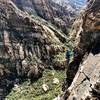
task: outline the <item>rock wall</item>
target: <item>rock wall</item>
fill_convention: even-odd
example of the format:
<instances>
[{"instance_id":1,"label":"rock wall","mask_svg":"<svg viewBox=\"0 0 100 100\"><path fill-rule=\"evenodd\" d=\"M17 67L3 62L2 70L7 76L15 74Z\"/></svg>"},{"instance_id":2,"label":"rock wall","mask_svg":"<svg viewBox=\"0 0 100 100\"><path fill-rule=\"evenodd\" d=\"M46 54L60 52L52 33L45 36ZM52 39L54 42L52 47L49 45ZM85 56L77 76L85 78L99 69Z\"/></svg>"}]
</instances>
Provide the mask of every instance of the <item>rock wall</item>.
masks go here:
<instances>
[{"instance_id":1,"label":"rock wall","mask_svg":"<svg viewBox=\"0 0 100 100\"><path fill-rule=\"evenodd\" d=\"M10 91L10 88L14 86L13 85L16 80L16 78L20 78L22 79L29 78L31 81L38 78L42 76L42 71L43 73L44 66L53 66L52 61L52 57L58 53L60 52L64 52L64 47L63 42L66 41L65 37L62 35L61 35L56 31L52 29L51 29L45 25L39 23L35 20L31 18L29 14L22 11L17 8L14 3L10 0L0 0L0 90L2 90L2 92L0 92L0 96L1 94L5 94L3 96ZM60 63L63 63L64 65L64 61ZM59 65L56 66L60 67ZM0 98L1 100L1 96Z\"/></svg>"},{"instance_id":2,"label":"rock wall","mask_svg":"<svg viewBox=\"0 0 100 100\"><path fill-rule=\"evenodd\" d=\"M67 33L67 28L70 27L74 19L75 15L74 11L72 10L70 11L65 8L66 7L60 6L61 5L54 3L56 2L52 2L52 0L25 0L27 1L22 0L18 1L19 0L12 0L19 8L25 10L23 11L27 11L27 12L32 14L36 14L46 20L50 22L55 25L55 26L59 28L65 33Z\"/></svg>"},{"instance_id":3,"label":"rock wall","mask_svg":"<svg viewBox=\"0 0 100 100\"><path fill-rule=\"evenodd\" d=\"M99 100L100 98L100 67L99 69L100 65L100 54L95 55L95 57L92 53L90 54L89 54L88 58L81 64L76 75L75 76L71 85L67 90L64 96L66 96L63 98L68 98L63 100L71 100L75 99L80 100Z\"/></svg>"},{"instance_id":4,"label":"rock wall","mask_svg":"<svg viewBox=\"0 0 100 100\"><path fill-rule=\"evenodd\" d=\"M70 63L66 72L66 80L65 84L66 89L65 89L66 91L68 87L68 91L65 92L65 98L70 98L67 100L73 100L71 99L75 96L72 95L73 91L76 96L77 96L76 99L80 100L85 93L87 91L89 92L89 90L87 90L85 91L81 90L87 88L88 81L86 78L86 83L83 82L84 79L84 75L80 74L80 70L81 68L85 70L83 74L85 73L88 78L90 74L86 74L87 72L89 73L93 66L92 65L93 62L91 61L97 62L97 64L99 64L99 60L98 60L100 57L99 52L100 54L100 10L100 5L99 7L100 1L98 0L88 0L87 3L86 7L82 10L81 11L79 20L78 18L79 23L77 23L77 26L75 30L76 32L75 45L74 52L74 56L72 62ZM94 55L98 54L98 59L94 58L95 56L87 58L90 52L91 53ZM98 65L95 65L94 68L97 71L99 71L100 67L99 69ZM88 65L84 65L84 63L82 63L86 60L87 64L90 59L91 64L90 62ZM99 77L94 80L93 80L91 76L90 80L94 81L94 83L100 78L100 77ZM71 92L70 89L71 87L76 88ZM96 75L96 71L95 73L94 71L92 76L95 77ZM77 89L83 94L78 94L77 90L74 90ZM76 84L80 84L79 86L75 86ZM84 98L81 100L84 100L88 100ZM88 99L91 100L97 100L95 99ZM81 81L80 83L80 79L83 79ZM71 96L69 92L69 90L71 93ZM80 86L81 84L81 88ZM78 75L80 76L77 76ZM82 82L84 83L81 83ZM89 89L89 86L88 87Z\"/></svg>"}]
</instances>

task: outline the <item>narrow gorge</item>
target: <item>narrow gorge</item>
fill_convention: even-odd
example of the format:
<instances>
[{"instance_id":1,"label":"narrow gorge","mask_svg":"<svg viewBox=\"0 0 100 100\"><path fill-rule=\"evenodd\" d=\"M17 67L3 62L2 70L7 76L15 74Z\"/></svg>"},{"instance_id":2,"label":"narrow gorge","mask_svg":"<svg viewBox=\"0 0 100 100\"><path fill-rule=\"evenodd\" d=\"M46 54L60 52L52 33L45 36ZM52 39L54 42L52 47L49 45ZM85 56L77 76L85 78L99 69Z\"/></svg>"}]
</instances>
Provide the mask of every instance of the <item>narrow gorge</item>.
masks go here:
<instances>
[{"instance_id":1,"label":"narrow gorge","mask_svg":"<svg viewBox=\"0 0 100 100\"><path fill-rule=\"evenodd\" d=\"M100 100L100 5L100 0L87 0L86 2L83 0L56 0L58 1L50 0L0 0L0 100L59 100ZM68 59L66 56L66 51L69 50L71 54L70 55L70 61L71 62L67 63Z\"/></svg>"}]
</instances>

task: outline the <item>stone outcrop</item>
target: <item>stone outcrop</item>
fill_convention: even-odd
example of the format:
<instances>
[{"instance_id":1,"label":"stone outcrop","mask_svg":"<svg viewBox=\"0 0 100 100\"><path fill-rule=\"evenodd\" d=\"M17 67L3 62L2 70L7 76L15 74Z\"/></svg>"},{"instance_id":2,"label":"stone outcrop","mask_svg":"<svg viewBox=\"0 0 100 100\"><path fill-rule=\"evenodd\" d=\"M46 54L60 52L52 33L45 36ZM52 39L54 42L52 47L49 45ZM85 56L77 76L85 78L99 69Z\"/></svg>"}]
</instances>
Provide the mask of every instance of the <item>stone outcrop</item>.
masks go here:
<instances>
[{"instance_id":1,"label":"stone outcrop","mask_svg":"<svg viewBox=\"0 0 100 100\"><path fill-rule=\"evenodd\" d=\"M15 5L11 0L0 0L0 90L4 90L1 92L5 92L3 94L10 90L11 87L13 87L14 81L17 79L15 78L19 78L23 79L28 78L32 81L42 76L42 71L43 73L44 66L53 66L51 62L52 62L52 57L58 53L60 52L64 52L64 47L63 43L66 41L65 37L55 30L46 26L46 25L39 23L35 20L31 18L29 14L18 9Z\"/></svg>"},{"instance_id":2,"label":"stone outcrop","mask_svg":"<svg viewBox=\"0 0 100 100\"><path fill-rule=\"evenodd\" d=\"M66 86L65 92L66 90L64 97L65 100L72 100L74 97L75 94L75 99L81 100L87 100L85 95L88 91L88 93L90 92L89 87L90 89L90 84L93 84L97 82L100 78L100 72L99 74L100 69L99 66L100 66L99 62L100 54L99 56L100 50L100 5L100 1L98 0L88 0L86 7L84 8L83 9L80 13L79 23L75 22L77 23L75 27L76 27L75 32L76 30L75 46L74 51L74 55L73 59L69 65L67 70L66 72L67 78L66 76L65 88ZM93 99L88 99L91 100L98 100L91 97ZM86 64L84 64L84 61L86 61ZM74 89L71 91L72 87ZM93 55L89 54L92 53ZM91 73L92 70L92 75Z\"/></svg>"},{"instance_id":3,"label":"stone outcrop","mask_svg":"<svg viewBox=\"0 0 100 100\"><path fill-rule=\"evenodd\" d=\"M84 64L81 64L76 75L75 74L75 79L74 77L73 81L70 86L65 93L64 98L68 98L64 100L73 100L74 98L78 100L99 100L100 98L100 67L99 69L100 65L100 54L98 54L94 56L93 54L89 54L88 58L82 63Z\"/></svg>"}]
</instances>

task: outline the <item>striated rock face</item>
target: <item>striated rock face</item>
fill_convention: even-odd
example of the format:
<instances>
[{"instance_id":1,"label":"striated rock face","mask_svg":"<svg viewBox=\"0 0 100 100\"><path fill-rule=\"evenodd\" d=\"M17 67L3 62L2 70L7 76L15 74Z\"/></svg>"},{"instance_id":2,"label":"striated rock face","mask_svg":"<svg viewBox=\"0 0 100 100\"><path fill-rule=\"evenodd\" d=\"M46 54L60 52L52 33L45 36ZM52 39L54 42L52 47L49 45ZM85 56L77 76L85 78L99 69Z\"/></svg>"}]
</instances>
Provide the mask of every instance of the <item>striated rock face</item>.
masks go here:
<instances>
[{"instance_id":1,"label":"striated rock face","mask_svg":"<svg viewBox=\"0 0 100 100\"><path fill-rule=\"evenodd\" d=\"M54 2L51 1L53 0L24 0L26 1L22 0L12 0L20 9L24 9L23 10L28 12L32 14L36 14L46 20L51 22L53 24L59 28L63 30L64 34L65 33L67 32L67 28L71 26L69 25L71 25L73 21L75 16L75 12L72 10L70 11L68 10L64 7Z\"/></svg>"},{"instance_id":2,"label":"striated rock face","mask_svg":"<svg viewBox=\"0 0 100 100\"><path fill-rule=\"evenodd\" d=\"M74 56L72 61L69 65L66 74L67 75L66 82L66 86L68 89L68 90L66 89L65 95L66 97L64 98L70 98L67 100L71 100L75 96L76 99L81 100L81 98L83 98L82 100L89 100L84 98L86 98L86 96L84 96L87 92L89 93L90 84L93 84L97 82L100 78L100 70L99 66L100 50L100 5L100 1L98 0L88 0L87 6L81 11L81 15L79 19L79 23L74 27L77 27L76 30L75 29L77 35L76 36L74 52ZM91 97L93 99L88 99L91 100L98 100ZM83 62L86 60L85 65ZM71 91L72 87L73 89L71 93ZM92 53L93 55L89 54ZM88 56L88 60L87 58Z\"/></svg>"},{"instance_id":3,"label":"striated rock face","mask_svg":"<svg viewBox=\"0 0 100 100\"><path fill-rule=\"evenodd\" d=\"M0 91L2 90L2 93L1 91L0 94L1 95L1 93L5 95L7 89L8 93L9 92L11 87L13 87L14 80L19 77L23 79L28 78L32 81L33 80L38 78L42 76L42 73L45 65L48 66L50 65L54 66L50 63L52 62L52 57L58 53L64 51L64 47L63 42L67 41L66 40L64 36L59 33L55 30L51 28L51 29L45 25L39 23L35 20L30 17L29 14L25 13L17 8L11 0L0 0Z\"/></svg>"},{"instance_id":4,"label":"striated rock face","mask_svg":"<svg viewBox=\"0 0 100 100\"><path fill-rule=\"evenodd\" d=\"M100 54L98 54L94 56L93 54L89 54L88 58L85 60L78 70L77 74L75 76L71 85L67 90L64 96L66 96L63 98L68 98L65 100L73 100L74 98L78 100L99 100L100 98Z\"/></svg>"}]
</instances>

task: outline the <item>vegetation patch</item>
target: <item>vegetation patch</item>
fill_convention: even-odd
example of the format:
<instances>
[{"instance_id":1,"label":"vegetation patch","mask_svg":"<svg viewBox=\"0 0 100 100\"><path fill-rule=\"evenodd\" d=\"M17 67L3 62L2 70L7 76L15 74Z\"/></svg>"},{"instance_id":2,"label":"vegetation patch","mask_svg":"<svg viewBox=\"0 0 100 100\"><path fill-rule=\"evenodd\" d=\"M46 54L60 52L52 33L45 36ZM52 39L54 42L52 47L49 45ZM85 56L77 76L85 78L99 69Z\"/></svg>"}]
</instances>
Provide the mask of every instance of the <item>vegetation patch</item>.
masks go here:
<instances>
[{"instance_id":1,"label":"vegetation patch","mask_svg":"<svg viewBox=\"0 0 100 100\"><path fill-rule=\"evenodd\" d=\"M27 81L20 85L19 86L18 88L13 88L11 92L6 98L5 100L52 100L60 94L61 87L61 83L63 82L64 75L64 71L61 70L61 71L56 70L58 71L47 69L46 68L43 74L43 77L38 80L31 85L28 84L28 81ZM44 91L42 87L43 84L47 84L49 88L47 92ZM58 84L54 84L53 81L56 77L59 81L59 82Z\"/></svg>"}]
</instances>

